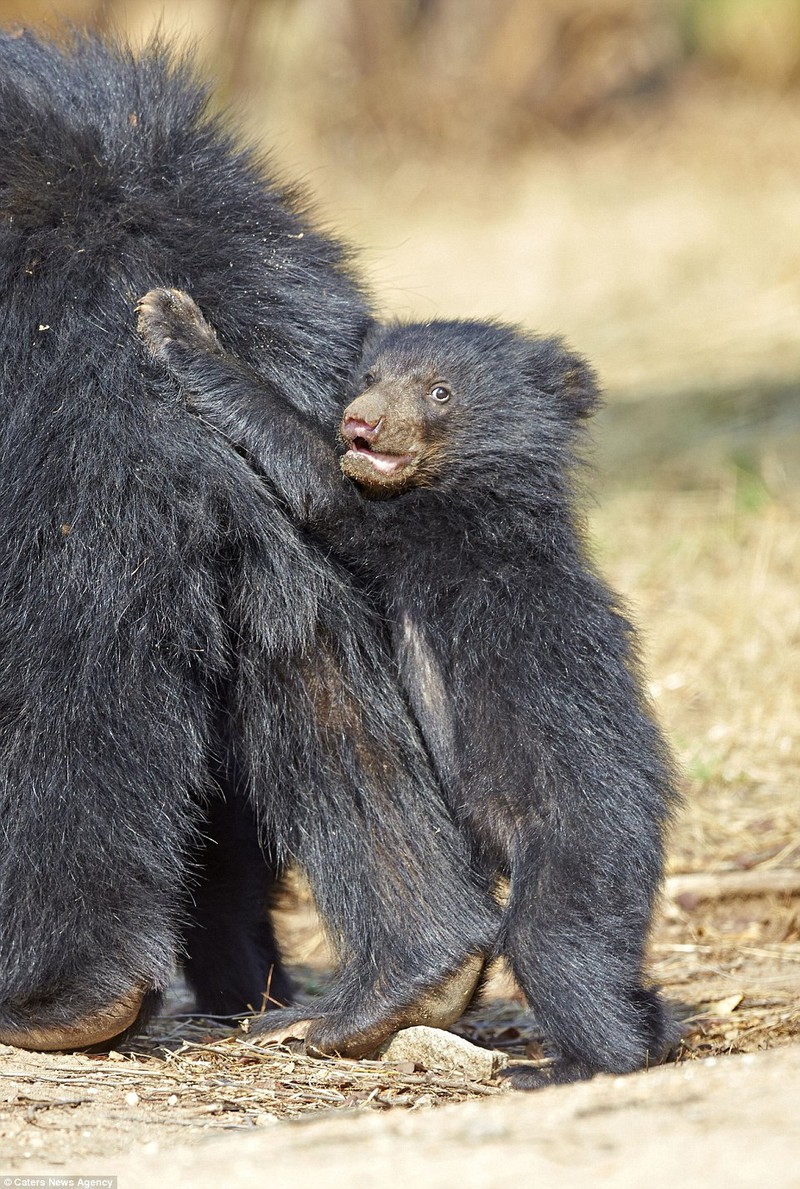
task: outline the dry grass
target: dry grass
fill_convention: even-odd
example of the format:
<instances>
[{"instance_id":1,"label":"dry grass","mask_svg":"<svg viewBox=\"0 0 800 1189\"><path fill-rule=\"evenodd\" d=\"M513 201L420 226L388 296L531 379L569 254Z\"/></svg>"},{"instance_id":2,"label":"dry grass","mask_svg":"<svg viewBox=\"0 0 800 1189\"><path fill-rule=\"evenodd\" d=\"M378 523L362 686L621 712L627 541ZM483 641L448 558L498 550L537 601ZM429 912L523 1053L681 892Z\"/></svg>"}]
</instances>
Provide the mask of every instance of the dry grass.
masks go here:
<instances>
[{"instance_id":1,"label":"dry grass","mask_svg":"<svg viewBox=\"0 0 800 1189\"><path fill-rule=\"evenodd\" d=\"M749 508L732 471L709 490L622 492L609 497L595 515L593 527L606 568L617 586L635 599L635 616L643 626L652 693L686 776L687 806L673 838L672 866L675 871L788 864L800 862L800 750L800 601L797 594L800 575L800 498L790 490L773 499L764 494L758 507Z\"/></svg>"},{"instance_id":2,"label":"dry grass","mask_svg":"<svg viewBox=\"0 0 800 1189\"><path fill-rule=\"evenodd\" d=\"M800 601L800 497L789 487L772 499L761 486L754 491L732 467L707 477L705 490L620 491L608 497L593 519L593 530L607 569L617 585L636 600L636 616L643 627L653 698L675 746L685 777L685 807L673 833L669 867L675 872L800 867ZM760 1050L800 1038L800 904L790 898L757 897L698 904L686 912L672 905L653 942L654 974L689 1017L680 1059Z\"/></svg>"}]
</instances>

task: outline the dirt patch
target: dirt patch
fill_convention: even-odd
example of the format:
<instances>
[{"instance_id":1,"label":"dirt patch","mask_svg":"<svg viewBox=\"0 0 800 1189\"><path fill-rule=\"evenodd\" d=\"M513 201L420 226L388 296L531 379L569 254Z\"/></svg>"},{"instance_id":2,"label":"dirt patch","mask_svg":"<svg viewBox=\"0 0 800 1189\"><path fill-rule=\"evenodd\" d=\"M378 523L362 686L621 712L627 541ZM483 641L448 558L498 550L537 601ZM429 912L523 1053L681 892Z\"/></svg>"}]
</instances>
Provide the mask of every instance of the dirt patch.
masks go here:
<instances>
[{"instance_id":1,"label":"dirt patch","mask_svg":"<svg viewBox=\"0 0 800 1189\"><path fill-rule=\"evenodd\" d=\"M52 1172L119 1176L119 1186L261 1186L266 1182L316 1187L414 1185L422 1189L435 1186L488 1187L519 1179L524 1184L557 1184L564 1189L585 1185L692 1187L731 1189L765 1184L790 1189L800 1185L797 1158L800 1141L800 1048L661 1069L628 1078L599 1078L591 1083L528 1095L508 1093L497 1099L436 1110L378 1113L362 1105L340 1116L323 1115L311 1120L278 1125L265 1121L251 1125L248 1134L220 1135L221 1123L181 1134L175 1125L155 1125L145 1140L141 1124L135 1136L126 1131L126 1116L117 1112L113 1141L102 1150L87 1151L88 1145L36 1163ZM38 1112L44 1121L52 1112L69 1108L52 1107Z\"/></svg>"},{"instance_id":2,"label":"dirt patch","mask_svg":"<svg viewBox=\"0 0 800 1189\"><path fill-rule=\"evenodd\" d=\"M669 1070L665 1069L627 1079L602 1078L593 1083L529 1096L509 1094L500 1099L412 1115L360 1116L288 1126L263 1136L178 1149L165 1157L154 1154L120 1164L120 1184L217 1186L222 1184L263 1185L265 1170L276 1183L315 1187L413 1185L420 1189L447 1186L478 1189L509 1184L575 1186L606 1184L618 1189L683 1185L702 1189L770 1184L778 1189L800 1186L797 1157L800 1140L800 1051L791 1051Z\"/></svg>"},{"instance_id":3,"label":"dirt patch","mask_svg":"<svg viewBox=\"0 0 800 1189\"><path fill-rule=\"evenodd\" d=\"M356 1125L350 1116L430 1116L420 1133L430 1143L440 1134L445 1168L456 1168L459 1156L447 1143L457 1136L485 1136L499 1158L499 1136L509 1136L522 1159L524 1120L537 1119L536 1131L529 1134L531 1162L562 1162L576 1141L571 1129L589 1113L608 1111L619 1123L603 1122L602 1134L618 1126L619 1161L628 1159L630 1117L645 1103L678 1117L685 1106L698 1144L702 1138L698 1118L736 1132L748 1105L733 1088L725 1110L716 1117L725 1077L760 1078L761 1064L742 1066L726 1059L732 1054L762 1055L764 1049L786 1048L786 1065L764 1064L765 1091L775 1067L792 1072L781 1093L781 1103L795 1093L795 1124L800 1116L800 949L796 936L796 903L787 898L758 898L703 902L689 910L669 901L653 942L654 972L683 1018L684 1038L670 1065L633 1079L598 1079L597 1088L580 1087L520 1098L496 1080L471 1081L456 1071L421 1069L407 1062L314 1060L287 1049L265 1048L241 1032L237 1037L183 1016L165 1017L129 1052L98 1056L31 1054L7 1047L0 1049L0 1132L4 1157L0 1174L59 1170L64 1173L132 1176L139 1167L143 1183L167 1184L178 1175L211 1184L225 1161L234 1157L244 1179L259 1172L263 1155L272 1153L290 1169L309 1147L332 1145L338 1154L321 1184L347 1180L350 1145L356 1143L354 1159L369 1162L377 1144L384 1153L395 1144L406 1151L407 1125ZM454 1029L471 1042L500 1051L506 1060L542 1059L545 1047L503 971L495 977L486 1003L467 1014ZM309 952L316 967L325 950L302 898L284 921ZM501 1098L505 1103L489 1115L470 1113L463 1120L430 1108ZM282 1126L319 1115L329 1120L319 1134ZM232 1133L249 1138L248 1147L212 1148L206 1142ZM782 1123L778 1111L770 1128L780 1152ZM318 969L300 969L306 988L320 979ZM713 1067L718 1080L692 1082L694 1068L700 1080ZM655 1117L646 1111L636 1125L649 1127ZM269 1139L250 1142L267 1128ZM706 1087L698 1100L696 1086Z\"/></svg>"}]
</instances>

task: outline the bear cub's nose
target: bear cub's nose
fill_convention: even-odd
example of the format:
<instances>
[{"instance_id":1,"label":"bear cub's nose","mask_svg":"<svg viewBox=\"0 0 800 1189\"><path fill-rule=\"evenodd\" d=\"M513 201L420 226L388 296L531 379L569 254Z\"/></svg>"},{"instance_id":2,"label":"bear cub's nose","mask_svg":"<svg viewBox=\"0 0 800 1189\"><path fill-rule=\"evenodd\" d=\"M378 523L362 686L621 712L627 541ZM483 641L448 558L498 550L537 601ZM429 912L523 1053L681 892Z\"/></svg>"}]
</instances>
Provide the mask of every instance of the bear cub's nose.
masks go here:
<instances>
[{"instance_id":1,"label":"bear cub's nose","mask_svg":"<svg viewBox=\"0 0 800 1189\"><path fill-rule=\"evenodd\" d=\"M376 422L370 422L359 418L347 417L342 428L342 433L345 438L352 441L358 438L362 438L368 441L372 441L378 434L382 425L383 417L379 418Z\"/></svg>"}]
</instances>

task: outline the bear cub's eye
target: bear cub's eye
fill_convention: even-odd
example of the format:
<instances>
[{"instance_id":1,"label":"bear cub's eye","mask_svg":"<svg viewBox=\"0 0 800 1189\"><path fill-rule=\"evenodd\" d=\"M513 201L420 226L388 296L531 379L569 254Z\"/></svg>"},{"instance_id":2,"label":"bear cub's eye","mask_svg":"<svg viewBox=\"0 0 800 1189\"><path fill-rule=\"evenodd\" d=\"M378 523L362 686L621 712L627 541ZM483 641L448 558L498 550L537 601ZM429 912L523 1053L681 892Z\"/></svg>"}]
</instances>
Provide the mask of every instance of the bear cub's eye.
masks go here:
<instances>
[{"instance_id":1,"label":"bear cub's eye","mask_svg":"<svg viewBox=\"0 0 800 1189\"><path fill-rule=\"evenodd\" d=\"M366 388L370 387L375 384L376 380L375 374L371 372L367 372L363 378L363 387Z\"/></svg>"},{"instance_id":2,"label":"bear cub's eye","mask_svg":"<svg viewBox=\"0 0 800 1189\"><path fill-rule=\"evenodd\" d=\"M430 398L438 403L445 403L450 400L451 392L449 388L445 385L437 384L432 387L429 392Z\"/></svg>"}]
</instances>

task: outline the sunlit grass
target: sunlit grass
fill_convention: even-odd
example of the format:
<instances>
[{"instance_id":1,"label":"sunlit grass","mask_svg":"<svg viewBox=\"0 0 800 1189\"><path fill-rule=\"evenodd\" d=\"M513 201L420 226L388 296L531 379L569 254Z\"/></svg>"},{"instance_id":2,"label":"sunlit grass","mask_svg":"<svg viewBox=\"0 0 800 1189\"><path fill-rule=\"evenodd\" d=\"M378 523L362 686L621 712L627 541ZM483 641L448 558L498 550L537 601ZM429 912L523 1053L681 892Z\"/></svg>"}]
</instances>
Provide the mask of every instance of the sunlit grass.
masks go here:
<instances>
[{"instance_id":1,"label":"sunlit grass","mask_svg":"<svg viewBox=\"0 0 800 1189\"><path fill-rule=\"evenodd\" d=\"M592 530L606 573L625 594L642 629L650 690L685 775L686 807L674 836L673 863L676 870L782 861L800 856L800 598L800 497L793 491L771 499L762 492L755 506L732 472L711 490L684 492L657 489L610 493L592 513Z\"/></svg>"}]
</instances>

